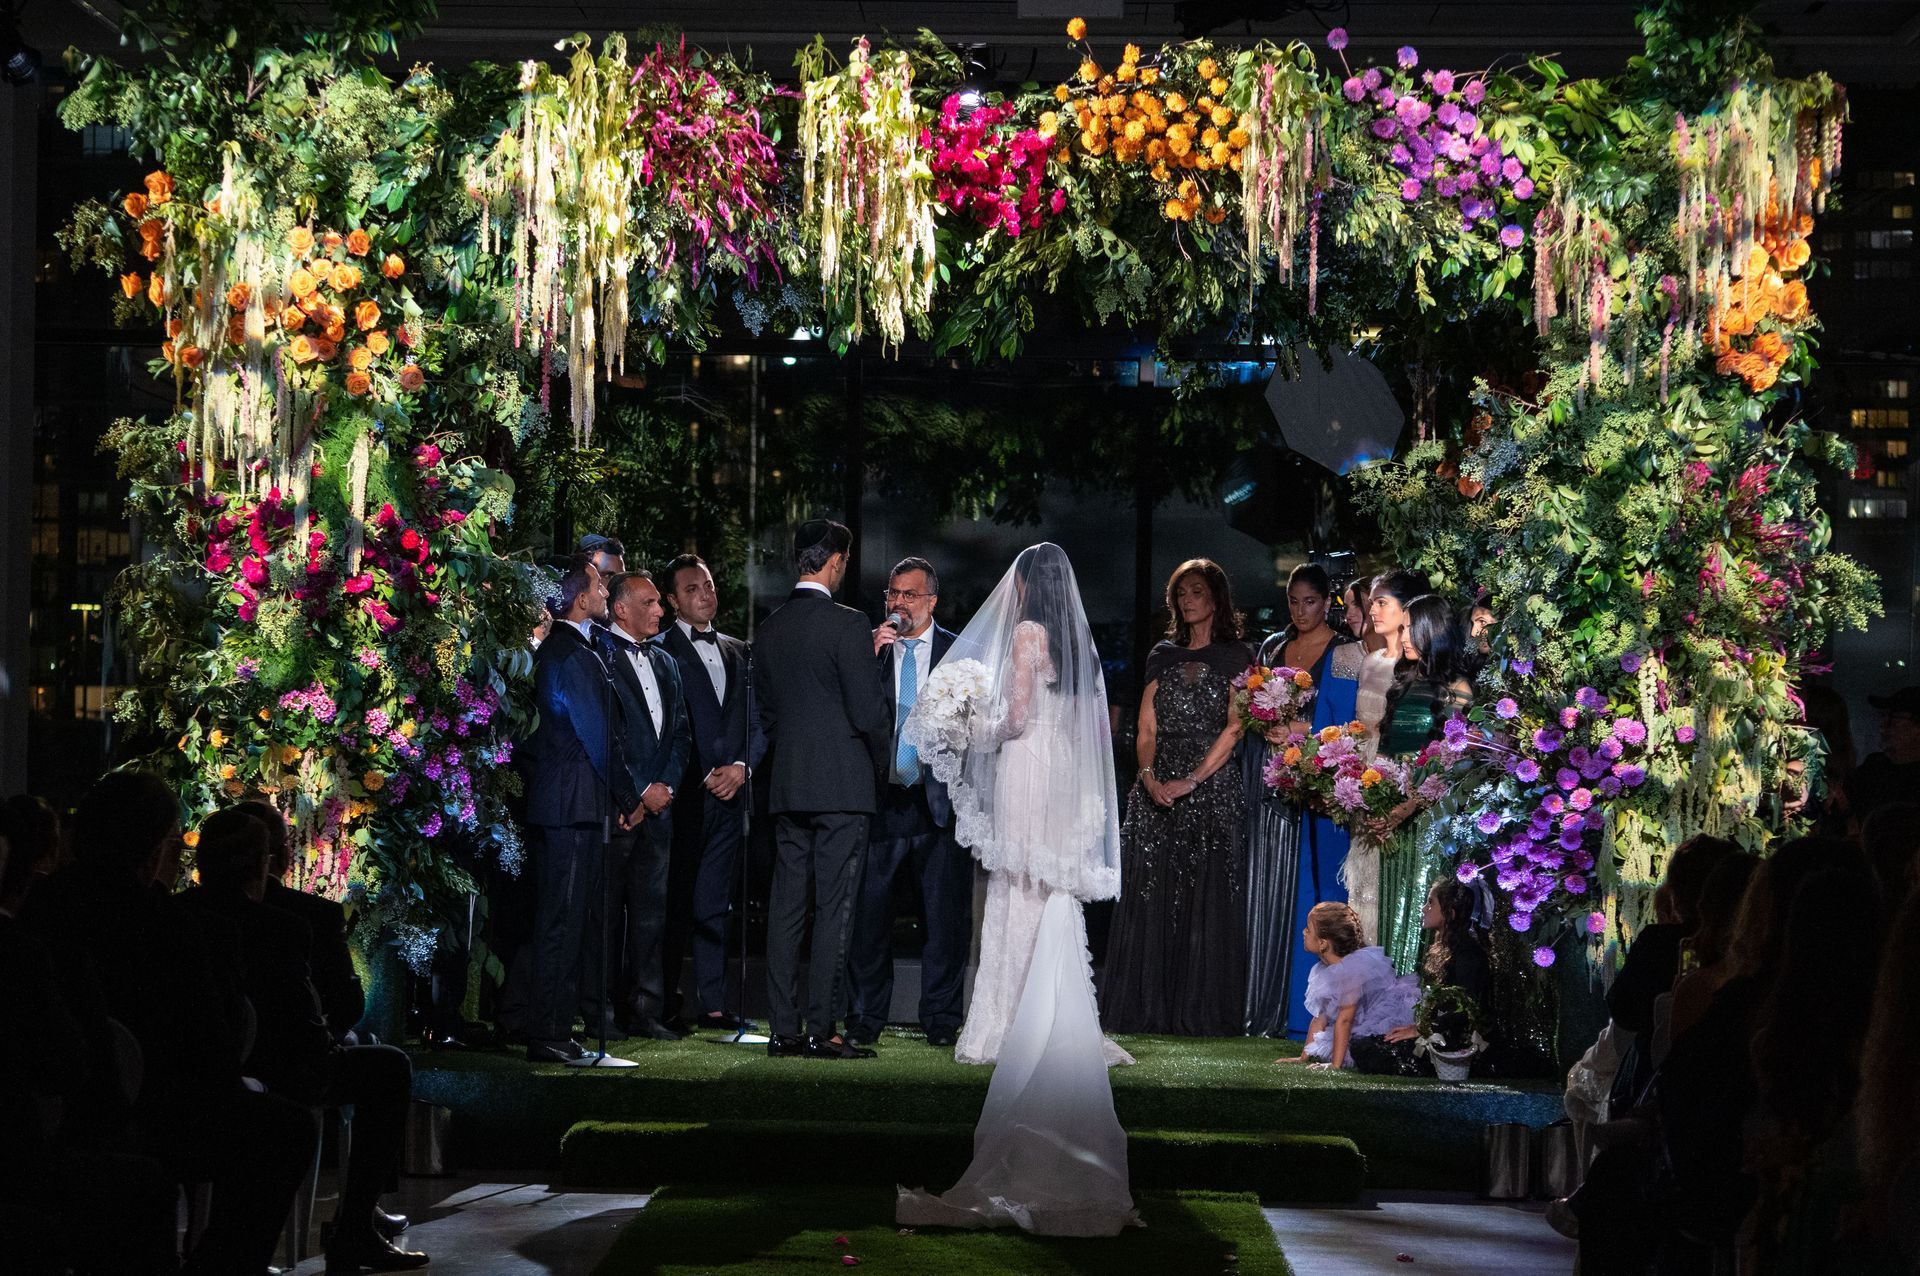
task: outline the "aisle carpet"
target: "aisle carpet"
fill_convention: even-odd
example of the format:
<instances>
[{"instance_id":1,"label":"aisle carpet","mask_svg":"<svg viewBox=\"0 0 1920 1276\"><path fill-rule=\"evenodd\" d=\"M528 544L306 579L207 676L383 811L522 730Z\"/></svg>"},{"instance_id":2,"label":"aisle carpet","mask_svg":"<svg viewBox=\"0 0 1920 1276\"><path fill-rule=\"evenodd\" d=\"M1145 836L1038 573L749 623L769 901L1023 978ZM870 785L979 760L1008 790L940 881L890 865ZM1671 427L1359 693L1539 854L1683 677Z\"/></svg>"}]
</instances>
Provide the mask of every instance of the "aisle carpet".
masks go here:
<instances>
[{"instance_id":1,"label":"aisle carpet","mask_svg":"<svg viewBox=\"0 0 1920 1276\"><path fill-rule=\"evenodd\" d=\"M1119 1237L1094 1239L1036 1238L1017 1231L962 1232L939 1229L897 1229L892 1221L893 1193L883 1189L813 1189L721 1194L669 1188L653 1197L595 1270L595 1276L789 1276L808 1271L852 1271L919 1276L992 1276L1003 1273L1054 1276L1207 1273L1243 1276L1290 1276L1291 1271L1256 1200L1252 1195L1186 1192L1135 1194L1145 1227L1129 1229Z\"/></svg>"},{"instance_id":2,"label":"aisle carpet","mask_svg":"<svg viewBox=\"0 0 1920 1276\"><path fill-rule=\"evenodd\" d=\"M580 1121L647 1122L759 1121L894 1122L918 1126L971 1126L977 1117L991 1070L958 1064L914 1034L890 1029L873 1060L846 1062L768 1059L763 1047L731 1046L705 1035L670 1044L650 1041L615 1044L614 1052L639 1062L634 1069L598 1070L527 1064L517 1051L417 1052L415 1096L453 1110L451 1153L460 1164L550 1169L557 1165L563 1134ZM1299 1050L1297 1044L1259 1039L1120 1038L1140 1062L1111 1072L1119 1118L1131 1130L1337 1135L1352 1139L1366 1159L1369 1187L1475 1189L1480 1185L1482 1128L1500 1121L1542 1126L1560 1116L1559 1085L1544 1081L1455 1083L1316 1072L1272 1060Z\"/></svg>"}]
</instances>

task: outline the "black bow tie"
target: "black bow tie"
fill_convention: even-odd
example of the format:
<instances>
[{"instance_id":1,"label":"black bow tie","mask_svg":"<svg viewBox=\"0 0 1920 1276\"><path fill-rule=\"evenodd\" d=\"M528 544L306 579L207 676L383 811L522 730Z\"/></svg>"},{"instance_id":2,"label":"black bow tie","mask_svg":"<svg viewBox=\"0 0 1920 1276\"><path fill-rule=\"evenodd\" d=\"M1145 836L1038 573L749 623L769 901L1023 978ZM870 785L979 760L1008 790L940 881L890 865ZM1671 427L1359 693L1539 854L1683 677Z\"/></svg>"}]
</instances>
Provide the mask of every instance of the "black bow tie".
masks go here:
<instances>
[{"instance_id":1,"label":"black bow tie","mask_svg":"<svg viewBox=\"0 0 1920 1276\"><path fill-rule=\"evenodd\" d=\"M609 631L608 636L610 642L618 649L630 653L642 651L643 644L627 638L619 634Z\"/></svg>"},{"instance_id":2,"label":"black bow tie","mask_svg":"<svg viewBox=\"0 0 1920 1276\"><path fill-rule=\"evenodd\" d=\"M694 641L714 644L717 648L718 642L717 630L709 629L704 631L695 630L691 631L691 636Z\"/></svg>"}]
</instances>

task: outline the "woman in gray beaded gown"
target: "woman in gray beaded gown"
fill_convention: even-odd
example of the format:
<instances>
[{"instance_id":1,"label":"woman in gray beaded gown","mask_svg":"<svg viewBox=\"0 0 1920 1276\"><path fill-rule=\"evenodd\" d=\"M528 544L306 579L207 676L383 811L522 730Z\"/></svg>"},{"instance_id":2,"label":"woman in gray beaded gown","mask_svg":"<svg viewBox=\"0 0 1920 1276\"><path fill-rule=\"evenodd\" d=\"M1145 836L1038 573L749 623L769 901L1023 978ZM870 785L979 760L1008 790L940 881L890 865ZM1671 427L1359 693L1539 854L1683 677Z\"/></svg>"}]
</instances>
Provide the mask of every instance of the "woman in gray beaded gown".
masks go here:
<instances>
[{"instance_id":1,"label":"woman in gray beaded gown","mask_svg":"<svg viewBox=\"0 0 1920 1276\"><path fill-rule=\"evenodd\" d=\"M1109 1031L1205 1036L1242 1033L1246 974L1244 787L1239 770L1230 765L1242 728L1231 710L1232 680L1253 663L1223 570L1209 560L1195 558L1176 567L1166 588L1170 636L1153 649L1146 663L1137 752L1140 774L1129 795L1122 839L1121 893L1102 975L1102 1022Z\"/></svg>"}]
</instances>

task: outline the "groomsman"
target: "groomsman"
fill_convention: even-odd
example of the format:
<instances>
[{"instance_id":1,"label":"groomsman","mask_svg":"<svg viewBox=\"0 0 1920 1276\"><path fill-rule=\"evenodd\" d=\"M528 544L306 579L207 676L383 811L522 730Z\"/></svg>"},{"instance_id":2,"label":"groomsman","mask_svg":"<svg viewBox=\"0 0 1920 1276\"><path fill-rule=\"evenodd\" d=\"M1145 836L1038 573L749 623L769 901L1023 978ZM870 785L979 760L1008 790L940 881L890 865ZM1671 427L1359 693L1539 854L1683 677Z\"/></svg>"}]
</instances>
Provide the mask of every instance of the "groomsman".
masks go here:
<instances>
[{"instance_id":1,"label":"groomsman","mask_svg":"<svg viewBox=\"0 0 1920 1276\"><path fill-rule=\"evenodd\" d=\"M666 1022L677 1022L682 1010L681 974L690 947L694 967L696 1012L685 1016L690 1026L732 1030L744 1024L726 1009L725 972L728 918L751 798L747 782L768 747L750 685L750 648L741 640L719 633L712 623L719 606L712 576L705 562L690 552L674 558L662 572L661 583L675 616L658 641L678 665L691 732L691 750L675 799L663 958Z\"/></svg>"},{"instance_id":2,"label":"groomsman","mask_svg":"<svg viewBox=\"0 0 1920 1276\"><path fill-rule=\"evenodd\" d=\"M625 765L614 688L590 637L593 619L606 613L606 585L587 555L575 554L561 581L553 631L536 653L534 679L538 723L521 754L526 769L527 811L536 899L532 957L532 991L527 1058L540 1062L589 1063L594 1057L572 1039L571 1026L579 995L585 923L590 902L601 895L604 865L602 844L608 834L636 824L646 810Z\"/></svg>"},{"instance_id":3,"label":"groomsman","mask_svg":"<svg viewBox=\"0 0 1920 1276\"><path fill-rule=\"evenodd\" d=\"M599 651L610 671L622 715L621 734L628 774L645 810L637 826L617 836L609 849L605 898L612 903L612 934L607 942L613 989L603 997L601 958L602 899L596 897L589 910L583 1016L592 1025L606 1012L625 1022L619 1033L676 1041L680 1034L665 1026L665 992L662 957L676 788L682 783L691 746L691 735L677 662L652 639L659 631L663 614L661 596L649 572L638 570L614 574L609 583L609 626L599 631ZM607 1005L610 998L619 997L618 1012ZM625 979L620 978L624 948Z\"/></svg>"},{"instance_id":4,"label":"groomsman","mask_svg":"<svg viewBox=\"0 0 1920 1276\"><path fill-rule=\"evenodd\" d=\"M815 519L801 526L793 542L799 580L788 601L769 616L758 634L755 682L762 713L775 745L768 805L775 816L776 859L769 904L768 969L771 1027L769 1055L843 1059L873 1057L874 1051L847 1044L836 1032L836 1021L845 1005L849 939L880 771L888 748L886 709L867 621L859 612L832 602L846 571L851 536L846 526ZM813 897L809 985L802 1037L800 970L802 941L809 927L809 887Z\"/></svg>"},{"instance_id":5,"label":"groomsman","mask_svg":"<svg viewBox=\"0 0 1920 1276\"><path fill-rule=\"evenodd\" d=\"M945 786L927 770L900 733L933 667L944 658L957 636L934 621L939 585L931 562L910 556L894 567L884 596L889 622L872 632L883 691L887 696L891 742L885 783L870 832L863 883L856 909L849 974L852 994L847 1037L856 1045L872 1044L887 1020L894 983L891 943L894 918L893 887L901 871L911 872L920 884L924 936L919 1020L932 1046L953 1046L963 1021L962 988L970 938L973 876L971 857L954 841L952 809Z\"/></svg>"}]
</instances>

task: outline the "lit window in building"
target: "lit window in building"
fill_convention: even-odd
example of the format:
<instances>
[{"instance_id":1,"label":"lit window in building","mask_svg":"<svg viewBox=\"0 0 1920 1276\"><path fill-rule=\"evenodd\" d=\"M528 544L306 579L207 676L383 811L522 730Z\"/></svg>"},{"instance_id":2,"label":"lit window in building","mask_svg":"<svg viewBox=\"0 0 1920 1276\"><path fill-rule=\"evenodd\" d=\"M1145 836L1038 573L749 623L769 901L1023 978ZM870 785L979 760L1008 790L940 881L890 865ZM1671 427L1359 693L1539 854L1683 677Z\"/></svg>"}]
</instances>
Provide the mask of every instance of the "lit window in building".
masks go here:
<instances>
[{"instance_id":1,"label":"lit window in building","mask_svg":"<svg viewBox=\"0 0 1920 1276\"><path fill-rule=\"evenodd\" d=\"M1849 418L1851 429L1894 429L1907 428L1911 423L1911 412L1906 409L1878 408L1855 408L1850 410Z\"/></svg>"},{"instance_id":2,"label":"lit window in building","mask_svg":"<svg viewBox=\"0 0 1920 1276\"><path fill-rule=\"evenodd\" d=\"M1902 260L1874 260L1870 261L1856 260L1853 264L1853 278L1858 279L1904 279L1912 277L1912 266L1910 261Z\"/></svg>"},{"instance_id":3,"label":"lit window in building","mask_svg":"<svg viewBox=\"0 0 1920 1276\"><path fill-rule=\"evenodd\" d=\"M1875 474L1875 485L1880 488L1900 488L1905 486L1905 475L1897 471L1881 470Z\"/></svg>"},{"instance_id":4,"label":"lit window in building","mask_svg":"<svg viewBox=\"0 0 1920 1276\"><path fill-rule=\"evenodd\" d=\"M1913 205L1909 203L1891 205L1889 212L1890 220L1901 221L1913 220Z\"/></svg>"},{"instance_id":5,"label":"lit window in building","mask_svg":"<svg viewBox=\"0 0 1920 1276\"><path fill-rule=\"evenodd\" d=\"M1908 441L1901 439L1894 439L1886 442L1883 446L1883 456L1889 459L1905 458L1908 454Z\"/></svg>"},{"instance_id":6,"label":"lit window in building","mask_svg":"<svg viewBox=\"0 0 1920 1276\"><path fill-rule=\"evenodd\" d=\"M1901 378L1879 380L1873 383L1873 390L1877 396L1892 400L1906 399L1910 392L1910 384L1908 380Z\"/></svg>"},{"instance_id":7,"label":"lit window in building","mask_svg":"<svg viewBox=\"0 0 1920 1276\"><path fill-rule=\"evenodd\" d=\"M1907 515L1907 500L1903 498L1878 497L1868 498L1855 497L1848 500L1848 517L1856 519L1904 519Z\"/></svg>"},{"instance_id":8,"label":"lit window in building","mask_svg":"<svg viewBox=\"0 0 1920 1276\"><path fill-rule=\"evenodd\" d=\"M1895 230L1862 230L1854 232L1854 244L1856 248L1880 250L1910 249L1913 243L1913 233L1911 229L1899 229Z\"/></svg>"}]
</instances>

